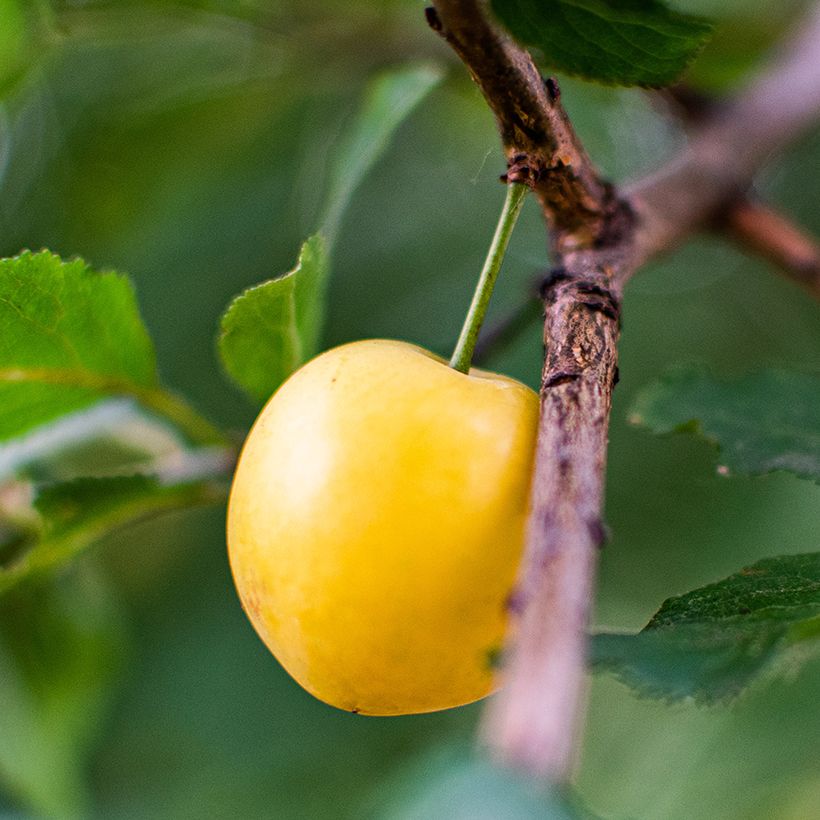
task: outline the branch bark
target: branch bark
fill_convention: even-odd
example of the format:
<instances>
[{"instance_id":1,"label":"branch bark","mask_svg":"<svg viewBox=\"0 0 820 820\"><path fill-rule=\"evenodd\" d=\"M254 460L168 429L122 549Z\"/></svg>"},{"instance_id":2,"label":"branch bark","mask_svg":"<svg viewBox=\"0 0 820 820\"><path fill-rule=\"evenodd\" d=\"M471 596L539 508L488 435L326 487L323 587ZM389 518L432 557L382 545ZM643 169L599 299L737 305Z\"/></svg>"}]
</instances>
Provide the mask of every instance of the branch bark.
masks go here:
<instances>
[{"instance_id":1,"label":"branch bark","mask_svg":"<svg viewBox=\"0 0 820 820\"><path fill-rule=\"evenodd\" d=\"M559 87L553 79L543 79L529 54L496 29L486 18L480 0L438 0L427 11L428 22L449 44L464 62L495 115L508 163L509 181L527 182L540 199L546 218L555 231L577 244L587 244L604 231L618 205L611 188L598 174L573 129L561 102Z\"/></svg>"},{"instance_id":2,"label":"branch bark","mask_svg":"<svg viewBox=\"0 0 820 820\"><path fill-rule=\"evenodd\" d=\"M709 224L720 209L746 189L760 166L813 120L820 109L820 64L815 55L820 36L820 11L811 17L803 33L765 76L703 124L685 151L656 174L619 192L600 178L571 127L554 80L543 81L529 55L489 24L479 0L436 0L427 20L450 44L468 68L496 116L512 179L527 182L538 196L548 222L555 271L545 284L544 363L537 451L526 543L517 591L510 601L519 625L509 639L500 693L487 704L481 737L496 757L542 779L560 783L571 778L582 709L587 627L593 598L597 553L605 535L601 517L611 394L616 381L621 288L641 264L676 244L695 229Z\"/></svg>"},{"instance_id":3,"label":"branch bark","mask_svg":"<svg viewBox=\"0 0 820 820\"><path fill-rule=\"evenodd\" d=\"M815 298L820 299L820 245L785 215L750 195L742 195L727 204L724 211L718 213L712 225L713 229L724 234L742 249L763 257L788 278L805 288ZM720 105L717 100L694 91L683 84L662 91L658 95L673 107L683 121L690 126L701 124L715 115Z\"/></svg>"},{"instance_id":4,"label":"branch bark","mask_svg":"<svg viewBox=\"0 0 820 820\"><path fill-rule=\"evenodd\" d=\"M820 10L819 6L812 9L794 37L755 82L733 99L716 106L713 114L706 117L684 151L655 174L628 187L625 193L639 213L639 229L635 238L636 249L635 266L639 266L654 256L668 250L694 231L709 224L722 208L747 190L760 167L784 148L816 120L820 112L820 61L817 57L820 40Z\"/></svg>"},{"instance_id":5,"label":"branch bark","mask_svg":"<svg viewBox=\"0 0 820 820\"><path fill-rule=\"evenodd\" d=\"M820 300L820 244L801 230L790 220L766 205L749 198L742 198L728 208L726 214L719 218L718 226L743 249L750 250L765 258L794 281L803 287L815 298Z\"/></svg>"}]
</instances>

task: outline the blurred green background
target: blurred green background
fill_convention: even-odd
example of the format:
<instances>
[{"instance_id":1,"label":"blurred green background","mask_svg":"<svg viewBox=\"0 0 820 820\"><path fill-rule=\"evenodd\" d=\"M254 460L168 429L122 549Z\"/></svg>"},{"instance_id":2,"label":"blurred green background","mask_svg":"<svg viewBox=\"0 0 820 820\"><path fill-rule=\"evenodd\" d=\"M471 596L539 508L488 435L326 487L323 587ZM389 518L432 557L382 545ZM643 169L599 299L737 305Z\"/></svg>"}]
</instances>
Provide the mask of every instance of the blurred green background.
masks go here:
<instances>
[{"instance_id":1,"label":"blurred green background","mask_svg":"<svg viewBox=\"0 0 820 820\"><path fill-rule=\"evenodd\" d=\"M166 381L217 422L241 432L255 411L221 376L213 346L218 317L234 293L291 267L300 242L314 227L326 177L327 156L374 70L421 57L449 66L445 81L401 128L390 150L359 191L342 228L331 289L326 344L379 335L407 339L447 354L455 339L504 194L496 180L504 166L491 117L466 75L422 22L422 4L400 0L246 0L34 3L0 0L0 252L44 247L132 274ZM23 799L7 771L0 812L12 817L88 815L109 818L305 818L404 817L417 784L446 764L449 746L469 739L480 708L401 719L362 718L334 711L299 690L269 655L243 616L228 575L221 508L171 515L109 539L58 581L94 599L119 636L106 651L121 662L102 720L88 736L89 764L78 761L88 793L58 786L59 771L45 773L42 800ZM705 236L641 273L625 294L621 375L613 416L607 515L614 536L603 555L597 624L638 629L666 597L717 579L762 556L818 549L818 487L781 474L755 479L720 478L712 447L691 437L653 438L625 424L635 391L675 362L697 361L724 375L768 365L818 370L818 306L767 266ZM756 689L730 708L644 702L607 677L594 680L578 791L591 810L608 818L809 818L820 804L820 664L814 662L796 678ZM594 160L617 181L660 163L685 137L642 92L601 88L562 79L563 98ZM814 132L766 171L758 187L816 235L820 235L820 133ZM709 87L733 82L737 59L783 26L782 10L735 1L722 6L728 18L698 80ZM495 296L490 322L523 299L534 275L548 266L543 228L534 203L528 203ZM542 350L536 323L491 365L535 386ZM21 620L0 605L7 642ZM42 742L61 744L56 725L43 727Z\"/></svg>"}]
</instances>

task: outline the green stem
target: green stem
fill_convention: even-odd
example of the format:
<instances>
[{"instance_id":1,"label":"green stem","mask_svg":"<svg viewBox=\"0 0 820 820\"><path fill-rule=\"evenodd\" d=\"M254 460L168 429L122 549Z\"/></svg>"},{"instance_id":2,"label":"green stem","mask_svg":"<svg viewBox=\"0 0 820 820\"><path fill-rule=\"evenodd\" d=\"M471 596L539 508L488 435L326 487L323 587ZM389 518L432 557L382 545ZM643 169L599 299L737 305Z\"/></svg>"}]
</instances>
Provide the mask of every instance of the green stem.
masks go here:
<instances>
[{"instance_id":1,"label":"green stem","mask_svg":"<svg viewBox=\"0 0 820 820\"><path fill-rule=\"evenodd\" d=\"M222 445L226 443L226 436L209 421L199 414L186 402L174 394L162 388L136 389L131 394L146 407L175 424L193 443L200 445Z\"/></svg>"},{"instance_id":2,"label":"green stem","mask_svg":"<svg viewBox=\"0 0 820 820\"><path fill-rule=\"evenodd\" d=\"M528 188L521 183L509 183L506 198L468 313L455 349L449 363L451 367L465 374L469 372L478 336L488 308L494 286L500 270L510 237L522 207Z\"/></svg>"}]
</instances>

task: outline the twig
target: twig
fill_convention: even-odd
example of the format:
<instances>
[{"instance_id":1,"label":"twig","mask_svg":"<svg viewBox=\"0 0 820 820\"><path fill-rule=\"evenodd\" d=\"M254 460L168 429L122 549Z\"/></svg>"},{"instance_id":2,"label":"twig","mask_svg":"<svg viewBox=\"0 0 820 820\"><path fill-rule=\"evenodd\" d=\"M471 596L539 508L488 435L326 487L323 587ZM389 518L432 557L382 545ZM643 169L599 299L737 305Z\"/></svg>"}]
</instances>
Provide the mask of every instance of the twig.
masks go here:
<instances>
[{"instance_id":1,"label":"twig","mask_svg":"<svg viewBox=\"0 0 820 820\"><path fill-rule=\"evenodd\" d=\"M816 298L820 300L820 244L801 230L791 221L775 210L761 203L745 197L731 205L719 219L718 225L744 249L750 250L766 258Z\"/></svg>"},{"instance_id":2,"label":"twig","mask_svg":"<svg viewBox=\"0 0 820 820\"><path fill-rule=\"evenodd\" d=\"M711 226L731 238L743 249L764 257L782 273L808 290L815 298L820 299L820 246L816 240L809 236L784 214L748 195L742 195L727 204L724 211L717 214ZM720 102L680 84L660 92L659 96L668 102L687 125L697 125L715 115Z\"/></svg>"},{"instance_id":3,"label":"twig","mask_svg":"<svg viewBox=\"0 0 820 820\"><path fill-rule=\"evenodd\" d=\"M704 124L685 152L654 176L635 184L620 196L599 178L569 124L553 80L544 85L528 54L493 28L476 0L437 0L427 19L461 56L496 115L512 176L529 184L539 197L549 224L556 270L545 288L545 361L541 390L541 409L527 540L517 593L512 600L520 623L509 643L501 693L488 704L481 735L496 756L538 777L559 783L570 778L580 723L585 655L585 634L593 597L597 552L604 536L601 514L611 391L617 379L617 348L621 288L640 265L712 220L721 207L747 188L761 164L805 128L820 108L820 64L815 55L820 36L820 13L815 13L787 55L770 72Z\"/></svg>"},{"instance_id":4,"label":"twig","mask_svg":"<svg viewBox=\"0 0 820 820\"><path fill-rule=\"evenodd\" d=\"M814 8L799 28L797 35L774 63L744 92L717 107L714 114L706 118L681 155L655 174L629 187L626 193L641 216L636 242L635 267L672 247L699 227L707 225L725 205L747 190L755 174L766 161L785 147L820 115L820 61L817 57L820 40L820 6Z\"/></svg>"}]
</instances>

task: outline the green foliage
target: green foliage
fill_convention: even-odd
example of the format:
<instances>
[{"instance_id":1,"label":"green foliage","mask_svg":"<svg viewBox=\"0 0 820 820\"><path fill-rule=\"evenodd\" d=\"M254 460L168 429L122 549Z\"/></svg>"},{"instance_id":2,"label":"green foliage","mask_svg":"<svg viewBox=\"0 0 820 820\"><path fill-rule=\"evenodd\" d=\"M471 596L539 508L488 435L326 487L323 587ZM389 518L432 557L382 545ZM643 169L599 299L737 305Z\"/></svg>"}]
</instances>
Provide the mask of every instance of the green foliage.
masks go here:
<instances>
[{"instance_id":1,"label":"green foliage","mask_svg":"<svg viewBox=\"0 0 820 820\"><path fill-rule=\"evenodd\" d=\"M635 401L629 420L658 434L679 431L696 431L720 447L724 470L747 474L762 474L777 470L786 470L804 478L820 481L820 377L808 374L768 370L751 373L735 381L720 381L698 369L676 369L642 391Z\"/></svg>"},{"instance_id":2,"label":"green foliage","mask_svg":"<svg viewBox=\"0 0 820 820\"><path fill-rule=\"evenodd\" d=\"M31 44L29 31L26 22L26 16L19 0L0 0L0 92L13 83L24 69Z\"/></svg>"},{"instance_id":3,"label":"green foliage","mask_svg":"<svg viewBox=\"0 0 820 820\"><path fill-rule=\"evenodd\" d=\"M424 766L412 772L408 783L400 783L388 801L389 805L378 815L386 820L426 820L430 818L447 818L451 820L579 820L592 816L574 805L571 797L540 789L533 780L528 780L507 769L494 765L483 756L463 749L453 754L438 753L433 759L427 759Z\"/></svg>"},{"instance_id":4,"label":"green foliage","mask_svg":"<svg viewBox=\"0 0 820 820\"><path fill-rule=\"evenodd\" d=\"M355 191L372 167L384 154L396 130L421 102L440 82L443 74L435 65L425 63L388 71L376 76L367 87L361 109L335 149L330 173L327 201L322 226L330 244L334 244L342 217Z\"/></svg>"},{"instance_id":5,"label":"green foliage","mask_svg":"<svg viewBox=\"0 0 820 820\"><path fill-rule=\"evenodd\" d=\"M297 264L289 273L251 288L234 300L221 320L219 351L226 373L256 401L264 402L290 373L318 352L323 321L331 251L345 209L357 187L372 166L384 152L394 131L441 79L440 72L428 64L386 73L376 78L367 90L361 111L339 146L331 169L329 191L321 230L309 238L302 246Z\"/></svg>"},{"instance_id":6,"label":"green foliage","mask_svg":"<svg viewBox=\"0 0 820 820\"><path fill-rule=\"evenodd\" d=\"M0 602L0 782L39 815L70 817L83 815L88 807L85 770L88 754L99 733L101 716L109 705L111 684L115 681L123 658L124 633L119 611L99 577L87 571L75 572L55 583L17 590Z\"/></svg>"},{"instance_id":7,"label":"green foliage","mask_svg":"<svg viewBox=\"0 0 820 820\"><path fill-rule=\"evenodd\" d=\"M153 346L139 315L135 294L128 278L116 273L95 273L80 259L65 262L49 251L25 252L14 258L0 260L0 441L12 439L60 416L112 395L132 396L148 408L176 423L191 439L206 443L222 442L222 436L181 401L159 387Z\"/></svg>"},{"instance_id":8,"label":"green foliage","mask_svg":"<svg viewBox=\"0 0 820 820\"><path fill-rule=\"evenodd\" d=\"M711 35L712 25L703 18L676 12L659 0L491 0L494 12L515 37L525 45L539 49L547 66L561 72L608 84L656 87L673 84Z\"/></svg>"},{"instance_id":9,"label":"green foliage","mask_svg":"<svg viewBox=\"0 0 820 820\"><path fill-rule=\"evenodd\" d=\"M792 671L820 648L820 552L762 560L721 581L668 600L639 634L597 634L593 642L593 662L597 668L610 671L643 694L669 699L691 697L704 702L714 702L735 696L758 677L772 671Z\"/></svg>"},{"instance_id":10,"label":"green foliage","mask_svg":"<svg viewBox=\"0 0 820 820\"><path fill-rule=\"evenodd\" d=\"M0 220L3 256L44 245L117 265L138 277L140 305L156 341L163 377L232 429L245 430L251 413L239 394L226 388L212 355L213 326L228 298L263 272L289 270L323 181L328 140L374 67L446 52L422 22L418 6L399 0L192 0L181 3L91 1L53 4L62 38L41 71L3 103ZM104 551L81 561L101 560L131 618L132 650L113 711L101 726L86 779L93 803L88 815L122 820L144 817L362 817L361 804L411 766L425 748L470 737L481 706L404 719L374 720L334 712L293 685L254 635L238 605L225 558L222 511L212 509L116 530ZM411 339L439 352L451 348L495 213L499 153L492 118L464 72L454 64L451 78L408 123L345 217L344 240L336 245L324 344L377 335ZM804 819L818 805L817 750L820 664L815 660L787 685L755 688L730 708L704 710L685 702L670 710L601 675L592 682L592 707L578 781L584 799L606 817L674 820L716 816L726 820ZM819 524L816 486L781 473L756 481L725 482L708 472L709 454L683 440L640 437L617 411L612 418L608 515L616 540L604 554L598 608L601 624L635 624L669 594L775 551L796 552L814 541ZM816 366L817 307L755 262L712 240L697 239L630 283L617 403L629 403L640 383L680 360L700 358L717 371L753 370L779 359L806 370ZM595 162L613 179L629 178L680 148L663 117L639 94L567 80L561 89ZM806 184L807 169L817 168L820 143L811 137L778 161L778 174L763 175L761 191L814 233L820 232L820 188ZM542 222L535 210L523 215L489 321L519 304L544 260ZM536 323L520 339L493 356L491 367L537 385L542 350ZM767 34L784 27L783 4L715 3L754 10ZM46 814L44 800L29 809L5 775L0 815ZM413 773L420 791L449 779L446 769L430 762ZM721 26L739 57L748 55L736 25ZM94 593L76 586L66 610L85 607ZM52 813L67 817L78 803L57 798ZM711 14L698 0L679 1L675 7ZM100 679L95 653L76 655ZM27 748L46 748L49 727L45 727ZM712 65L725 70L727 50L718 50ZM57 760L47 774L54 781L66 769ZM23 679L14 664L0 681Z\"/></svg>"},{"instance_id":11,"label":"green foliage","mask_svg":"<svg viewBox=\"0 0 820 820\"><path fill-rule=\"evenodd\" d=\"M220 327L219 350L225 370L252 398L263 403L289 375L318 351L329 262L326 243L322 234L315 234L302 245L296 267L282 276L248 289L233 301L222 318Z\"/></svg>"},{"instance_id":12,"label":"green foliage","mask_svg":"<svg viewBox=\"0 0 820 820\"><path fill-rule=\"evenodd\" d=\"M154 350L141 320L132 286L126 278L114 273L96 274L81 260L66 262L48 251L36 253L25 252L16 258L0 260L0 440L13 438L60 415L85 406L112 392L137 392L157 386Z\"/></svg>"},{"instance_id":13,"label":"green foliage","mask_svg":"<svg viewBox=\"0 0 820 820\"><path fill-rule=\"evenodd\" d=\"M24 494L12 517L4 510L12 525L4 541L0 539L0 595L25 580L61 565L77 555L116 528L166 511L219 500L224 497L224 489L209 482L182 483L166 486L154 477L135 475L109 478L83 478L32 491L31 505L26 505Z\"/></svg>"},{"instance_id":14,"label":"green foliage","mask_svg":"<svg viewBox=\"0 0 820 820\"><path fill-rule=\"evenodd\" d=\"M689 11L704 15L714 20L714 33L686 73L686 83L705 92L715 94L728 93L753 71L759 68L762 61L785 35L798 23L799 16L806 11L807 0L782 0L778 3L777 14L771 14L771 8L764 4L738 0L678 0L678 5Z\"/></svg>"}]
</instances>

